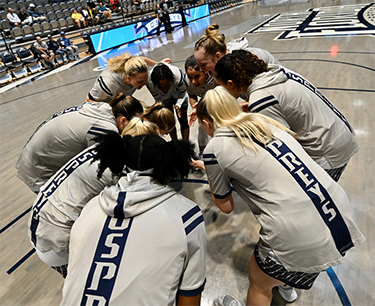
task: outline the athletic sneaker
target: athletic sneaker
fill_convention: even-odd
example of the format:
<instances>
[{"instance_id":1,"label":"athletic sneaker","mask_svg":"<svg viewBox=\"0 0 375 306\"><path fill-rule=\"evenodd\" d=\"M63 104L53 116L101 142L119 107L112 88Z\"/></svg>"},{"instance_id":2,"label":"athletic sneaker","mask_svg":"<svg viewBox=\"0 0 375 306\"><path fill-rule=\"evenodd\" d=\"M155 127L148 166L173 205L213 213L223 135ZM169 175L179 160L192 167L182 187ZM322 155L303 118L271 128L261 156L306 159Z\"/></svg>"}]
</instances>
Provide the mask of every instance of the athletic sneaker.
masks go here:
<instances>
[{"instance_id":1,"label":"athletic sneaker","mask_svg":"<svg viewBox=\"0 0 375 306\"><path fill-rule=\"evenodd\" d=\"M230 295L225 295L222 300L222 302L223 306L242 306L242 304L236 299L232 296Z\"/></svg>"},{"instance_id":2,"label":"athletic sneaker","mask_svg":"<svg viewBox=\"0 0 375 306\"><path fill-rule=\"evenodd\" d=\"M283 286L278 286L278 290L280 295L285 301L289 303L293 303L297 298L298 297L297 293L294 289L294 288L288 285L281 285Z\"/></svg>"}]
</instances>

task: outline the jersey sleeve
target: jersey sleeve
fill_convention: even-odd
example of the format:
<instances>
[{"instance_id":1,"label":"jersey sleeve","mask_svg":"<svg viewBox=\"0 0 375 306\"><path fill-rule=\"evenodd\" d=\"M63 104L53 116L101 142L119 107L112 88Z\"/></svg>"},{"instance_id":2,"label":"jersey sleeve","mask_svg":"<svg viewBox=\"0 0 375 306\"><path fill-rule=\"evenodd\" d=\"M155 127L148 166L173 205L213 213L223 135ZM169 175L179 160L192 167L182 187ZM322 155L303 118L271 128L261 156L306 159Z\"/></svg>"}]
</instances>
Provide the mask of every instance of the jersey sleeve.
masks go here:
<instances>
[{"instance_id":1,"label":"jersey sleeve","mask_svg":"<svg viewBox=\"0 0 375 306\"><path fill-rule=\"evenodd\" d=\"M222 169L214 152L212 149L212 143L215 141L212 139L204 151L203 155L203 159L206 171L207 176L210 184L211 191L214 197L219 199L223 199L229 196L232 192L231 184L230 182L230 178L226 175Z\"/></svg>"},{"instance_id":2,"label":"jersey sleeve","mask_svg":"<svg viewBox=\"0 0 375 306\"><path fill-rule=\"evenodd\" d=\"M100 135L102 135L108 132L109 131L113 131L118 132L118 130L115 124L102 120L97 120L90 128L87 133L85 138L86 146L90 146L94 144L95 144L94 138Z\"/></svg>"},{"instance_id":3,"label":"jersey sleeve","mask_svg":"<svg viewBox=\"0 0 375 306\"><path fill-rule=\"evenodd\" d=\"M184 296L195 296L201 293L204 288L206 277L205 261L206 237L205 225L202 212L196 204L195 206L188 211L182 218L184 223L187 242L187 257L186 255L184 270L180 282L178 294Z\"/></svg>"},{"instance_id":4,"label":"jersey sleeve","mask_svg":"<svg viewBox=\"0 0 375 306\"><path fill-rule=\"evenodd\" d=\"M182 98L186 93L186 89L184 81L184 77L182 72L178 67L176 71L174 71L175 78L174 82L175 82L176 91L177 95L176 98Z\"/></svg>"},{"instance_id":5,"label":"jersey sleeve","mask_svg":"<svg viewBox=\"0 0 375 306\"><path fill-rule=\"evenodd\" d=\"M262 114L271 118L277 121L286 127L290 129L290 126L288 122L285 114L279 101L273 94L266 90L259 90L250 94L248 91L249 101L249 112L258 113Z\"/></svg>"},{"instance_id":6,"label":"jersey sleeve","mask_svg":"<svg viewBox=\"0 0 375 306\"><path fill-rule=\"evenodd\" d=\"M149 79L146 84L146 86L150 93L152 95L156 102L162 102L162 98L159 92L155 87L149 77Z\"/></svg>"},{"instance_id":7,"label":"jersey sleeve","mask_svg":"<svg viewBox=\"0 0 375 306\"><path fill-rule=\"evenodd\" d=\"M114 94L111 89L111 82L108 77L107 77L102 73L96 80L94 85L93 87L88 94L89 98L92 100L100 102L109 102L114 98Z\"/></svg>"}]
</instances>

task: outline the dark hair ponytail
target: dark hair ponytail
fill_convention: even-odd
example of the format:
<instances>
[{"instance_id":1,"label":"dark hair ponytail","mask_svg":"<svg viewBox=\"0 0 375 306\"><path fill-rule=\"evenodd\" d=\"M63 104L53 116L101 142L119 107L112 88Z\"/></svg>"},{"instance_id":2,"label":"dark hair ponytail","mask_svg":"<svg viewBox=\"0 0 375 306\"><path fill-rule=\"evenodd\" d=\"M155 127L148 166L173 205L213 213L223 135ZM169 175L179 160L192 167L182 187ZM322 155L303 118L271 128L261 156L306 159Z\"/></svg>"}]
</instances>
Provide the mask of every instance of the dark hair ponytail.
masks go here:
<instances>
[{"instance_id":1,"label":"dark hair ponytail","mask_svg":"<svg viewBox=\"0 0 375 306\"><path fill-rule=\"evenodd\" d=\"M127 135L122 138L120 135L114 132L108 132L106 135L98 137L97 154L93 159L100 161L99 165L98 176L100 178L105 169L109 168L113 174L119 176L122 172L125 165L133 170L143 171L153 169L153 173L150 176L161 184L165 184L172 179L184 179L189 173L190 168L189 159L195 158L194 145L188 141L182 140L174 140L167 142L162 138L156 135L143 135L132 137Z\"/></svg>"},{"instance_id":2,"label":"dark hair ponytail","mask_svg":"<svg viewBox=\"0 0 375 306\"><path fill-rule=\"evenodd\" d=\"M137 113L143 113L144 110L142 105L139 100L131 96L126 96L122 93L120 93L109 103L112 108L113 113L115 117L116 118L122 115L123 116L129 121L134 117L135 117Z\"/></svg>"},{"instance_id":3,"label":"dark hair ponytail","mask_svg":"<svg viewBox=\"0 0 375 306\"><path fill-rule=\"evenodd\" d=\"M109 130L107 134L97 136L95 139L98 143L96 146L97 155L93 158L94 161L99 160L100 162L98 168L98 178L101 178L105 170L109 168L112 173L116 176L120 176L125 166L124 156L126 152L126 144L131 137L132 136L127 135L121 136L117 133Z\"/></svg>"}]
</instances>

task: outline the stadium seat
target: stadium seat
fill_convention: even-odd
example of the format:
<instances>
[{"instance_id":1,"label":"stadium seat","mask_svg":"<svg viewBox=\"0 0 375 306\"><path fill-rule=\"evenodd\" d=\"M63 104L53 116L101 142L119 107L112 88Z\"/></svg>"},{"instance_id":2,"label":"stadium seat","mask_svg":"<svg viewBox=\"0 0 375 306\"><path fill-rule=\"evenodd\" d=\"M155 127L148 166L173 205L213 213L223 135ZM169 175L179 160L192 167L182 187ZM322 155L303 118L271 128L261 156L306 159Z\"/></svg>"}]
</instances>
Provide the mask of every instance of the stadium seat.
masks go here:
<instances>
[{"instance_id":1,"label":"stadium seat","mask_svg":"<svg viewBox=\"0 0 375 306\"><path fill-rule=\"evenodd\" d=\"M16 51L16 52L18 56L23 63L25 67L26 66L30 73L34 73L39 71L43 69L43 67L41 64L40 59L34 57L32 53L31 53L29 49L22 47Z\"/></svg>"},{"instance_id":2,"label":"stadium seat","mask_svg":"<svg viewBox=\"0 0 375 306\"><path fill-rule=\"evenodd\" d=\"M15 78L19 78L24 76L28 74L28 72L21 61L18 61L14 54L12 52L6 51L0 54L1 61L3 62L4 66L6 66L11 71Z\"/></svg>"}]
</instances>

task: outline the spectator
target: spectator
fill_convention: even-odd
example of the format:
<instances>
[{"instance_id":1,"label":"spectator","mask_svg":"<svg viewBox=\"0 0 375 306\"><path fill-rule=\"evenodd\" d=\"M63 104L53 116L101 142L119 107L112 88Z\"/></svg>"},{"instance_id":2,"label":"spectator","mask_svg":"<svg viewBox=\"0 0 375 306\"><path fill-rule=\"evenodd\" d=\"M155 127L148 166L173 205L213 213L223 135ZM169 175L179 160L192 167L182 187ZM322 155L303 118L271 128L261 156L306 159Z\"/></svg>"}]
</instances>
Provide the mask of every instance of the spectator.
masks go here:
<instances>
[{"instance_id":1,"label":"spectator","mask_svg":"<svg viewBox=\"0 0 375 306\"><path fill-rule=\"evenodd\" d=\"M63 62L64 63L65 63L64 56L64 52L68 61L72 61L72 59L70 58L68 50L66 48L62 48L54 39L53 41L53 37L50 34L46 37L48 37L47 46L48 44L48 49L52 51L56 55L60 55Z\"/></svg>"},{"instance_id":2,"label":"spectator","mask_svg":"<svg viewBox=\"0 0 375 306\"><path fill-rule=\"evenodd\" d=\"M132 0L132 4L136 6L137 11L138 11L142 12L143 10L142 0Z\"/></svg>"},{"instance_id":3,"label":"spectator","mask_svg":"<svg viewBox=\"0 0 375 306\"><path fill-rule=\"evenodd\" d=\"M169 13L169 8L167 3L166 0L162 0L162 3L160 4L160 8L164 16L166 22L167 32L169 31L171 32L173 31L173 27L172 29Z\"/></svg>"},{"instance_id":4,"label":"spectator","mask_svg":"<svg viewBox=\"0 0 375 306\"><path fill-rule=\"evenodd\" d=\"M161 9L159 4L156 4L155 14L158 20L157 34L159 37L160 33L160 29L163 23L166 31L166 33L171 33L170 29L167 26L167 24L164 15L163 11Z\"/></svg>"},{"instance_id":5,"label":"spectator","mask_svg":"<svg viewBox=\"0 0 375 306\"><path fill-rule=\"evenodd\" d=\"M90 8L91 7L85 7L84 5L81 10L81 14L84 18L86 21L86 23L87 25L91 23L92 24L97 23L99 20L99 16L97 15L95 15L95 18L92 11Z\"/></svg>"},{"instance_id":6,"label":"spectator","mask_svg":"<svg viewBox=\"0 0 375 306\"><path fill-rule=\"evenodd\" d=\"M96 11L97 11L97 7L95 3L94 4L93 0L91 0L87 1L87 3L88 8L90 8L93 12Z\"/></svg>"},{"instance_id":7,"label":"spectator","mask_svg":"<svg viewBox=\"0 0 375 306\"><path fill-rule=\"evenodd\" d=\"M100 2L98 7L97 8L99 14L99 18L102 19L106 18L110 18L111 22L112 21L112 17L111 10L106 7L102 2Z\"/></svg>"},{"instance_id":8,"label":"spectator","mask_svg":"<svg viewBox=\"0 0 375 306\"><path fill-rule=\"evenodd\" d=\"M37 11L35 10L35 6L34 4L30 4L29 7L28 14L31 18L32 16L32 21L38 20L36 21L42 20L46 20L46 17Z\"/></svg>"},{"instance_id":9,"label":"spectator","mask_svg":"<svg viewBox=\"0 0 375 306\"><path fill-rule=\"evenodd\" d=\"M120 0L110 0L110 4L112 5L113 10L118 12L119 10L120 5L121 5L119 1Z\"/></svg>"},{"instance_id":10,"label":"spectator","mask_svg":"<svg viewBox=\"0 0 375 306\"><path fill-rule=\"evenodd\" d=\"M23 24L28 23L32 23L32 17L30 17L26 11L25 13L22 7L20 8L19 9L18 16L21 21Z\"/></svg>"},{"instance_id":11,"label":"spectator","mask_svg":"<svg viewBox=\"0 0 375 306\"><path fill-rule=\"evenodd\" d=\"M86 26L86 22L84 17L79 13L78 13L76 9L74 9L72 14L71 16L74 20L80 29L82 27L82 23L85 28Z\"/></svg>"},{"instance_id":12,"label":"spectator","mask_svg":"<svg viewBox=\"0 0 375 306\"><path fill-rule=\"evenodd\" d=\"M37 36L36 39L36 43L35 41L34 46L40 57L44 59L45 63L46 63L48 68L53 68L54 66L53 62L55 56L53 51L49 50L48 51L48 46L44 41L43 43L40 36Z\"/></svg>"},{"instance_id":13,"label":"spectator","mask_svg":"<svg viewBox=\"0 0 375 306\"><path fill-rule=\"evenodd\" d=\"M184 6L185 6L181 0L179 3L179 7L178 11L181 16L182 24L183 27L188 26L184 13Z\"/></svg>"},{"instance_id":14,"label":"spectator","mask_svg":"<svg viewBox=\"0 0 375 306\"><path fill-rule=\"evenodd\" d=\"M74 45L70 42L69 38L67 38L65 32L61 31L63 32L60 32L61 37L58 40L59 45L63 48L66 48L72 55L74 59L78 60L80 59L78 50L79 50L78 46Z\"/></svg>"},{"instance_id":15,"label":"spectator","mask_svg":"<svg viewBox=\"0 0 375 306\"><path fill-rule=\"evenodd\" d=\"M7 18L12 26L16 26L17 28L20 24L24 24L23 23L17 14L13 12L12 8L9 7L8 10Z\"/></svg>"}]
</instances>

